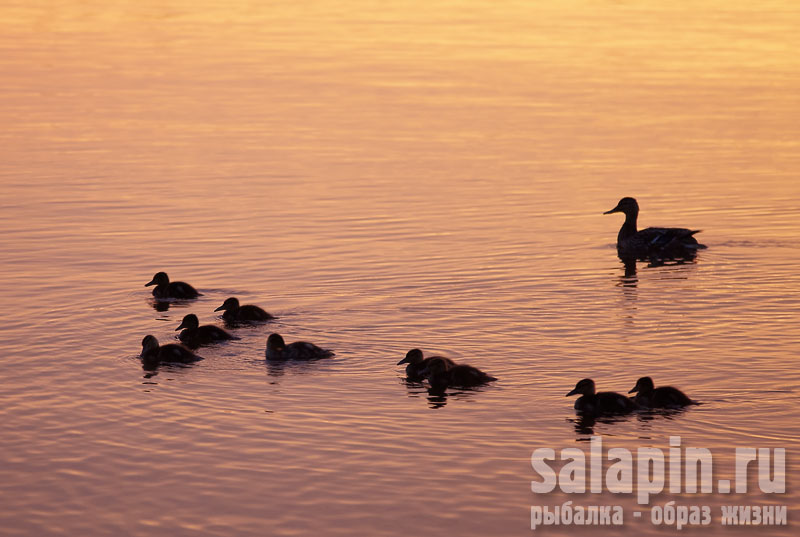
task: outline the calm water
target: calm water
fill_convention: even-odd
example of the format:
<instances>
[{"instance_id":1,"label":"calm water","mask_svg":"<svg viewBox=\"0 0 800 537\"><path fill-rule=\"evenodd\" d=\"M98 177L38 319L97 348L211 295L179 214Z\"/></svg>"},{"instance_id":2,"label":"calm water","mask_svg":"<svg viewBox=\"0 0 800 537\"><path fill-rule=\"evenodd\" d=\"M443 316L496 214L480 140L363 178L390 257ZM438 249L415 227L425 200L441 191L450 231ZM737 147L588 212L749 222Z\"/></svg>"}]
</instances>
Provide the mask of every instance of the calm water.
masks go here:
<instances>
[{"instance_id":1,"label":"calm water","mask_svg":"<svg viewBox=\"0 0 800 537\"><path fill-rule=\"evenodd\" d=\"M787 494L657 496L653 503L788 505L790 522L800 502L791 463L798 455L800 201L800 10L794 2L702 2L690 10L656 1L489 2L237 2L222 8L211 2L11 2L0 6L0 182L0 284L2 337L0 407L0 522L4 535L373 535L458 534L466 536L530 534L530 506L562 503L637 505L633 495L532 495L530 454L537 447L583 447L593 430L610 447L667 447L669 435L714 452L715 476L732 477L734 447L787 447ZM148 376L136 358L145 333L168 342L183 315L194 311L203 323L220 322L212 310L233 294L281 317L271 325L237 330L238 341L199 351L207 359L191 367L165 367ZM601 216L626 194L640 199L640 224L698 227L708 248L690 265L646 267L627 277L613 247L622 216ZM601 389L626 391L645 373L706 403L675 416L636 416L610 423L577 423L567 393L581 377L592 376ZM431 399L423 386L406 384L396 363L412 346L469 362L501 379L487 388ZM264 362L265 339L272 330L337 350L334 360L275 368ZM145 284L160 269L201 289L203 298L156 312ZM626 533L661 534L673 531L628 518ZM724 528L715 523L686 533L746 534L747 528ZM591 531L559 527L546 531L555 536ZM791 527L760 532L791 535Z\"/></svg>"}]
</instances>

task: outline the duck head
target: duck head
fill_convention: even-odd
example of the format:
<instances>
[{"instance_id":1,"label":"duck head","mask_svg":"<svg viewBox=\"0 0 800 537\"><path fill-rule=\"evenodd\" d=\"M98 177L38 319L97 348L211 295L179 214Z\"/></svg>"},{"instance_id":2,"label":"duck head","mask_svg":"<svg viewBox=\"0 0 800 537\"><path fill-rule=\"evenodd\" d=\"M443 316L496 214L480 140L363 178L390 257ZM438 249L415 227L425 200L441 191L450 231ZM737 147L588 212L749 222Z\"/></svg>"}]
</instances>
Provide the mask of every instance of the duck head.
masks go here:
<instances>
[{"instance_id":1,"label":"duck head","mask_svg":"<svg viewBox=\"0 0 800 537\"><path fill-rule=\"evenodd\" d=\"M405 358L398 362L397 365L400 365L406 363L413 364L417 364L423 361L423 354L421 350L416 348L411 350L406 354Z\"/></svg>"},{"instance_id":2,"label":"duck head","mask_svg":"<svg viewBox=\"0 0 800 537\"><path fill-rule=\"evenodd\" d=\"M147 356L152 354L156 352L159 348L159 343L157 339L152 335L148 335L143 338L142 343L142 349L141 356Z\"/></svg>"},{"instance_id":3,"label":"duck head","mask_svg":"<svg viewBox=\"0 0 800 537\"><path fill-rule=\"evenodd\" d=\"M194 314L188 314L183 318L182 323L174 330L177 331L183 329L195 329L199 327L199 321L198 317Z\"/></svg>"},{"instance_id":4,"label":"duck head","mask_svg":"<svg viewBox=\"0 0 800 537\"><path fill-rule=\"evenodd\" d=\"M626 215L638 215L639 209L638 203L635 198L629 197L623 197L614 208L610 210L603 213L604 214L610 214L620 212L624 213Z\"/></svg>"},{"instance_id":5,"label":"duck head","mask_svg":"<svg viewBox=\"0 0 800 537\"><path fill-rule=\"evenodd\" d=\"M593 380L587 378L579 381L573 390L566 394L566 396L570 396L578 394L585 395L593 395L595 392L595 384Z\"/></svg>"},{"instance_id":6,"label":"duck head","mask_svg":"<svg viewBox=\"0 0 800 537\"><path fill-rule=\"evenodd\" d=\"M168 275L164 272L159 272L154 275L152 279L149 283L145 284L145 287L153 285L160 286L169 284L169 280Z\"/></svg>"},{"instance_id":7,"label":"duck head","mask_svg":"<svg viewBox=\"0 0 800 537\"><path fill-rule=\"evenodd\" d=\"M654 389L654 383L651 377L640 377L635 386L627 393L633 393L638 392L641 394L646 394L652 392Z\"/></svg>"},{"instance_id":8,"label":"duck head","mask_svg":"<svg viewBox=\"0 0 800 537\"><path fill-rule=\"evenodd\" d=\"M240 305L238 299L234 297L230 297L224 301L222 305L215 309L214 311L218 311L225 310L223 311L232 310L234 311L239 309Z\"/></svg>"},{"instance_id":9,"label":"duck head","mask_svg":"<svg viewBox=\"0 0 800 537\"><path fill-rule=\"evenodd\" d=\"M283 350L286 346L285 342L281 335L274 333L268 337L267 342L267 352L279 352Z\"/></svg>"}]
</instances>

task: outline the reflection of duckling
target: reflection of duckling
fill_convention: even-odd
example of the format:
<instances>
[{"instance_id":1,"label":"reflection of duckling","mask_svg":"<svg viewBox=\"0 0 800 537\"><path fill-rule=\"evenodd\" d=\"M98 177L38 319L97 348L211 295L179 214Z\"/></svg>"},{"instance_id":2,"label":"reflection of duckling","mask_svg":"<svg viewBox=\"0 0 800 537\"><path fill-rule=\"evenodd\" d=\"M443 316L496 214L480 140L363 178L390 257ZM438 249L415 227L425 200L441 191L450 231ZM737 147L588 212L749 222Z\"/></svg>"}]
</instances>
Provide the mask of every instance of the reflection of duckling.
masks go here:
<instances>
[{"instance_id":1,"label":"reflection of duckling","mask_svg":"<svg viewBox=\"0 0 800 537\"><path fill-rule=\"evenodd\" d=\"M638 392L636 396L633 398L636 403L644 407L651 408L674 408L699 404L691 399L680 390L670 386L666 386L655 388L651 377L643 377L638 379L636 385L628 393Z\"/></svg>"},{"instance_id":2,"label":"reflection of duckling","mask_svg":"<svg viewBox=\"0 0 800 537\"><path fill-rule=\"evenodd\" d=\"M276 318L256 305L240 305L239 300L233 296L225 300L223 304L213 311L225 310L222 316L227 322L245 321L243 322L254 321L266 321Z\"/></svg>"},{"instance_id":3,"label":"reflection of duckling","mask_svg":"<svg viewBox=\"0 0 800 537\"><path fill-rule=\"evenodd\" d=\"M573 390L569 392L566 396L571 396L577 394L583 394L575 401L574 409L584 413L597 415L602 414L621 414L630 412L637 409L638 405L630 398L614 392L595 392L595 384L593 380L587 378L578 382Z\"/></svg>"},{"instance_id":4,"label":"reflection of duckling","mask_svg":"<svg viewBox=\"0 0 800 537\"><path fill-rule=\"evenodd\" d=\"M334 356L334 352L330 350L320 348L313 344L306 342L299 341L287 345L282 337L278 333L273 333L268 337L266 349L266 360L314 360Z\"/></svg>"},{"instance_id":5,"label":"reflection of duckling","mask_svg":"<svg viewBox=\"0 0 800 537\"><path fill-rule=\"evenodd\" d=\"M449 365L453 362L448 359L440 357L432 357L429 362L427 367L424 372L428 379L432 389L435 391L442 391L449 387L473 387L493 381L497 379L472 366L464 364L459 364Z\"/></svg>"},{"instance_id":6,"label":"reflection of duckling","mask_svg":"<svg viewBox=\"0 0 800 537\"><path fill-rule=\"evenodd\" d=\"M178 281L170 283L168 275L164 272L159 272L154 275L152 280L144 286L156 285L151 294L157 298L167 298L188 299L197 298L200 294L197 290L187 283Z\"/></svg>"},{"instance_id":7,"label":"reflection of duckling","mask_svg":"<svg viewBox=\"0 0 800 537\"><path fill-rule=\"evenodd\" d=\"M626 218L618 234L617 243L618 254L622 258L655 258L659 259L690 258L696 255L696 250L707 248L700 243L692 236L700 231L681 228L668 228L652 227L637 231L637 221L639 209L637 201L631 197L625 197L620 200L616 207L604 213L609 214L620 212L624 213Z\"/></svg>"},{"instance_id":8,"label":"reflection of duckling","mask_svg":"<svg viewBox=\"0 0 800 537\"><path fill-rule=\"evenodd\" d=\"M177 363L189 363L198 361L204 359L198 356L188 349L178 344L173 344L159 345L158 341L153 335L146 335L142 341L142 348L141 357L144 363L155 364L162 362Z\"/></svg>"},{"instance_id":9,"label":"reflection of duckling","mask_svg":"<svg viewBox=\"0 0 800 537\"><path fill-rule=\"evenodd\" d=\"M226 331L216 326L210 325L206 325L200 326L198 317L194 314L189 314L183 317L182 323L175 330L185 329L179 334L179 339L190 347L195 347L220 341L235 339L232 335Z\"/></svg>"},{"instance_id":10,"label":"reflection of duckling","mask_svg":"<svg viewBox=\"0 0 800 537\"><path fill-rule=\"evenodd\" d=\"M406 354L405 358L398 362L397 366L407 362L406 373L409 380L422 380L424 377L423 372L428 366L431 360L436 359L442 359L450 368L456 364L448 358L436 356L425 358L424 359L422 350L416 348L411 350Z\"/></svg>"}]
</instances>

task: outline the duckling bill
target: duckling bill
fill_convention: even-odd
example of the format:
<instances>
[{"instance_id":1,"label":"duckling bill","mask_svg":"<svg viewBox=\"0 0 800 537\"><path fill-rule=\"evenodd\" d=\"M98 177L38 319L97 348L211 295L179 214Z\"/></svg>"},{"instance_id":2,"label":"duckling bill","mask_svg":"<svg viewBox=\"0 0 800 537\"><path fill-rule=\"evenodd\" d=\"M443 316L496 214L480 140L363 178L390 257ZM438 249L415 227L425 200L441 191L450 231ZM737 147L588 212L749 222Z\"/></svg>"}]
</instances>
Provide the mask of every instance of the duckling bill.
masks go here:
<instances>
[{"instance_id":1,"label":"duckling bill","mask_svg":"<svg viewBox=\"0 0 800 537\"><path fill-rule=\"evenodd\" d=\"M578 382L573 390L566 394L566 396L582 394L575 402L574 409L582 413L591 415L614 414L623 414L631 412L638 409L639 405L630 398L615 392L596 392L594 380L586 378Z\"/></svg>"},{"instance_id":2,"label":"duckling bill","mask_svg":"<svg viewBox=\"0 0 800 537\"><path fill-rule=\"evenodd\" d=\"M428 367L432 359L439 359L444 361L450 367L454 366L455 362L448 358L437 356L424 358L422 350L416 348L410 350L403 359L398 362L397 365L407 364L406 371L407 378L412 381L422 381L425 377L424 372Z\"/></svg>"},{"instance_id":3,"label":"duckling bill","mask_svg":"<svg viewBox=\"0 0 800 537\"><path fill-rule=\"evenodd\" d=\"M166 299L170 298L179 299L194 299L201 295L196 289L187 283L178 281L170 282L168 275L164 272L158 272L153 276L152 280L145 285L145 287L156 285L152 291L153 296L160 299Z\"/></svg>"},{"instance_id":4,"label":"duckling bill","mask_svg":"<svg viewBox=\"0 0 800 537\"><path fill-rule=\"evenodd\" d=\"M224 301L224 303L213 311L224 311L222 316L225 321L230 322L261 322L275 319L275 317L256 305L240 305L239 300L235 297L230 297Z\"/></svg>"},{"instance_id":5,"label":"duckling bill","mask_svg":"<svg viewBox=\"0 0 800 537\"><path fill-rule=\"evenodd\" d=\"M291 343L287 345L281 335L274 333L267 338L266 353L266 359L272 361L280 361L291 360L306 361L332 357L336 354L330 350L321 348L311 343L300 341Z\"/></svg>"},{"instance_id":6,"label":"duckling bill","mask_svg":"<svg viewBox=\"0 0 800 537\"><path fill-rule=\"evenodd\" d=\"M651 377L643 377L638 379L637 384L627 393L632 393L639 392L633 399L641 406L647 408L679 408L691 405L696 405L700 404L690 398L680 390L670 386L665 386L656 388Z\"/></svg>"},{"instance_id":7,"label":"duckling bill","mask_svg":"<svg viewBox=\"0 0 800 537\"><path fill-rule=\"evenodd\" d=\"M200 325L198 317L194 314L187 314L183 319L181 323L175 330L183 330L179 335L179 339L185 344L190 347L195 348L202 345L212 344L221 341L236 339L235 337L223 329L212 325Z\"/></svg>"},{"instance_id":8,"label":"duckling bill","mask_svg":"<svg viewBox=\"0 0 800 537\"><path fill-rule=\"evenodd\" d=\"M633 197L623 197L615 207L602 214L624 213L626 218L618 234L617 241L617 248L620 259L669 259L692 258L696 255L697 250L706 248L704 244L699 244L694 235L701 231L682 228L651 227L641 230L636 229L639 210L638 202Z\"/></svg>"}]
</instances>

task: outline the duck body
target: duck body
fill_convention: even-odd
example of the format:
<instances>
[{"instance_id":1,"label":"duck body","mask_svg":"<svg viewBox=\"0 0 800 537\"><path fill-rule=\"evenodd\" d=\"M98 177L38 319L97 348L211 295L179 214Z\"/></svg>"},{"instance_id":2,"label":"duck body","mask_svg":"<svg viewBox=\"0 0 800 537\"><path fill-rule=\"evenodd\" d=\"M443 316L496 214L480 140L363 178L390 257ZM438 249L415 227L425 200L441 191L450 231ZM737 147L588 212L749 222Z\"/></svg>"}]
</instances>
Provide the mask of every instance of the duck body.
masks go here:
<instances>
[{"instance_id":1,"label":"duck body","mask_svg":"<svg viewBox=\"0 0 800 537\"><path fill-rule=\"evenodd\" d=\"M671 386L655 387L651 377L641 377L633 388L628 393L638 392L634 399L640 406L647 408L679 408L687 406L700 404L689 397L680 390Z\"/></svg>"},{"instance_id":2,"label":"duck body","mask_svg":"<svg viewBox=\"0 0 800 537\"><path fill-rule=\"evenodd\" d=\"M171 298L178 299L191 299L196 298L201 295L196 289L187 283L178 281L170 282L168 275L164 272L157 272L149 283L145 284L145 287L156 285L152 291L153 296L159 299L167 299Z\"/></svg>"},{"instance_id":3,"label":"duck body","mask_svg":"<svg viewBox=\"0 0 800 537\"><path fill-rule=\"evenodd\" d=\"M493 381L498 380L475 367L465 364L453 364L452 360L440 357L431 357L427 367L423 372L427 377L433 391L443 391L449 387L464 388L475 387Z\"/></svg>"},{"instance_id":4,"label":"duck body","mask_svg":"<svg viewBox=\"0 0 800 537\"><path fill-rule=\"evenodd\" d=\"M574 407L578 411L589 414L623 414L631 412L637 409L638 405L630 398L615 392L600 392L590 395L583 395L576 400Z\"/></svg>"},{"instance_id":5,"label":"duck body","mask_svg":"<svg viewBox=\"0 0 800 537\"><path fill-rule=\"evenodd\" d=\"M396 364L401 365L407 362L406 371L407 378L412 381L422 381L425 377L424 373L427 369L433 359L444 361L449 368L456 365L451 359L439 356L425 357L420 349L412 349L407 353L405 358Z\"/></svg>"},{"instance_id":6,"label":"duck body","mask_svg":"<svg viewBox=\"0 0 800 537\"><path fill-rule=\"evenodd\" d=\"M565 396L569 396L580 394L582 395L575 402L574 409L582 413L589 415L618 414L625 414L633 411L639 409L639 405L632 399L624 395L614 392L596 392L593 379L583 379L577 383L575 388Z\"/></svg>"},{"instance_id":7,"label":"duck body","mask_svg":"<svg viewBox=\"0 0 800 537\"><path fill-rule=\"evenodd\" d=\"M275 319L275 317L256 305L240 305L239 300L233 296L225 300L223 304L213 311L219 311L223 310L223 319L228 322L261 322Z\"/></svg>"},{"instance_id":8,"label":"duck body","mask_svg":"<svg viewBox=\"0 0 800 537\"><path fill-rule=\"evenodd\" d=\"M603 214L609 214L620 212L624 213L626 218L618 234L617 241L618 256L623 259L678 259L693 258L696 254L697 250L707 248L698 242L694 235L700 231L682 228L651 227L641 230L636 229L639 209L638 202L633 198L627 197L621 199L616 207Z\"/></svg>"},{"instance_id":9,"label":"duck body","mask_svg":"<svg viewBox=\"0 0 800 537\"><path fill-rule=\"evenodd\" d=\"M300 341L291 343L287 345L280 334L275 333L268 336L266 351L266 359L270 361L284 361L291 360L304 361L321 359L331 357L336 354L332 351L327 349L323 349L311 343Z\"/></svg>"},{"instance_id":10,"label":"duck body","mask_svg":"<svg viewBox=\"0 0 800 537\"><path fill-rule=\"evenodd\" d=\"M191 363L204 359L181 345L173 344L159 345L157 339L151 335L147 335L142 341L142 348L141 357L143 362L151 364L164 363Z\"/></svg>"},{"instance_id":11,"label":"duck body","mask_svg":"<svg viewBox=\"0 0 800 537\"><path fill-rule=\"evenodd\" d=\"M184 317L182 322L175 331L183 329L178 338L185 344L190 347L197 347L203 345L212 344L221 341L236 339L235 337L223 329L212 325L199 325L199 320L195 314L189 314Z\"/></svg>"}]
</instances>

